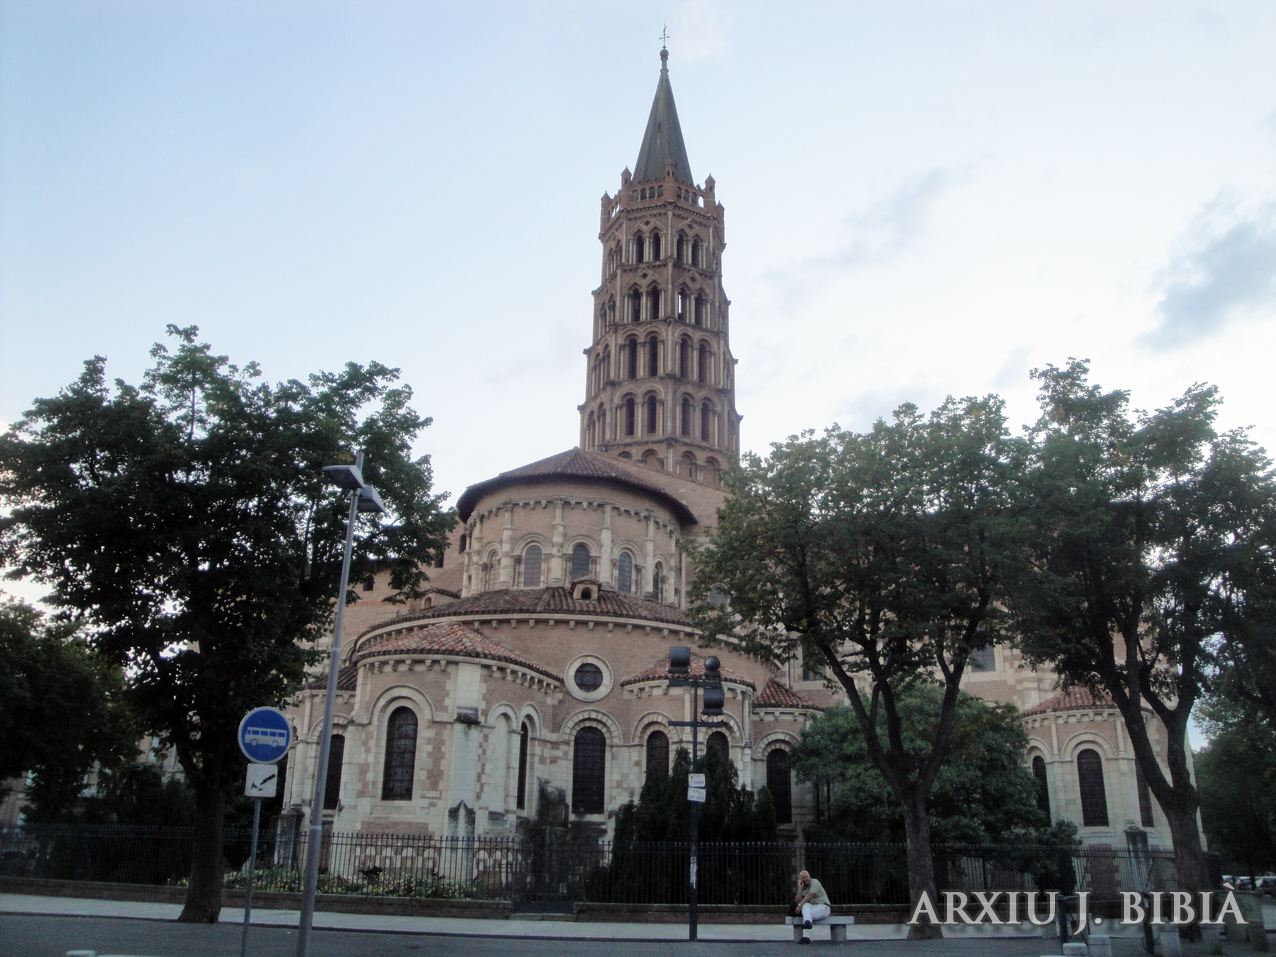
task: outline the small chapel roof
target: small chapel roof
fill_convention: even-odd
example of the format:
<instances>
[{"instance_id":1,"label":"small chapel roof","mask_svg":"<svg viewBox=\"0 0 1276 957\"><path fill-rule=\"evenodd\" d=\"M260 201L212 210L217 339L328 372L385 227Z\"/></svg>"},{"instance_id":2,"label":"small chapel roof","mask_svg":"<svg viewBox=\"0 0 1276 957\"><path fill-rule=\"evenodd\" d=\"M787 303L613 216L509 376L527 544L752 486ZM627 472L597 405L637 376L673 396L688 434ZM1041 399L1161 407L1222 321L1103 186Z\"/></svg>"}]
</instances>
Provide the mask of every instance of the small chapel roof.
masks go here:
<instances>
[{"instance_id":1,"label":"small chapel roof","mask_svg":"<svg viewBox=\"0 0 1276 957\"><path fill-rule=\"evenodd\" d=\"M1111 700L1105 695L1096 695L1086 688L1074 687L1051 698L1032 708L1023 711L1021 715L1027 715L1076 710L1109 709L1113 707Z\"/></svg>"},{"instance_id":2,"label":"small chapel roof","mask_svg":"<svg viewBox=\"0 0 1276 957\"><path fill-rule=\"evenodd\" d=\"M493 478L471 485L457 500L457 509L462 522L468 520L479 500L484 496L509 485L534 483L546 483L565 478L580 480L593 483L619 483L641 491L659 500L669 507L682 524L696 524L697 520L687 505L656 484L645 481L599 453L586 451L577 447L500 474Z\"/></svg>"},{"instance_id":3,"label":"small chapel roof","mask_svg":"<svg viewBox=\"0 0 1276 957\"><path fill-rule=\"evenodd\" d=\"M474 629L455 622L442 622L405 631L397 631L382 638L375 638L359 648L355 656L356 662L372 656L421 653L480 659L513 664L561 682L563 677L503 646Z\"/></svg>"},{"instance_id":4,"label":"small chapel roof","mask_svg":"<svg viewBox=\"0 0 1276 957\"><path fill-rule=\"evenodd\" d=\"M338 672L336 691L355 691L357 683L357 667L351 663L341 667ZM306 688L311 689L326 688L328 679L326 671L306 682Z\"/></svg>"},{"instance_id":5,"label":"small chapel roof","mask_svg":"<svg viewBox=\"0 0 1276 957\"><path fill-rule=\"evenodd\" d=\"M694 185L669 78L667 66L668 50L661 49L661 69L657 88L637 161L633 173L633 181L640 182L665 179L665 164L671 160L676 167L675 177L678 181Z\"/></svg>"},{"instance_id":6,"label":"small chapel roof","mask_svg":"<svg viewBox=\"0 0 1276 957\"><path fill-rule=\"evenodd\" d=\"M754 709L784 709L823 710L810 699L804 695L784 685L772 678L767 683L763 690L754 700L753 705Z\"/></svg>"},{"instance_id":7,"label":"small chapel roof","mask_svg":"<svg viewBox=\"0 0 1276 957\"><path fill-rule=\"evenodd\" d=\"M620 682L622 687L650 681L669 679L669 657L667 655L662 659L643 671ZM756 689L756 684L723 666L720 671L723 681ZM705 670L705 656L692 651L691 656L690 671L691 675L703 677Z\"/></svg>"}]
</instances>

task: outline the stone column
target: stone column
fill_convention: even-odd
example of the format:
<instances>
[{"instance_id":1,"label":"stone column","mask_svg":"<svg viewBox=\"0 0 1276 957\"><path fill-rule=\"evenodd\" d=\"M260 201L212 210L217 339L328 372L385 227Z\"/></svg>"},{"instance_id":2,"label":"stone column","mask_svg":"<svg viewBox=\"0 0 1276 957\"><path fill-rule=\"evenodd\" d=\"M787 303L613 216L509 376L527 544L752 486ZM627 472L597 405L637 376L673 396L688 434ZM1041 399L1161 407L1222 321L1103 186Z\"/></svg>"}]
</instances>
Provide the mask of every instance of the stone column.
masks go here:
<instances>
[{"instance_id":1,"label":"stone column","mask_svg":"<svg viewBox=\"0 0 1276 957\"><path fill-rule=\"evenodd\" d=\"M563 518L564 502L560 499L554 502L555 515L552 538L550 569L548 585L564 585L564 569L563 546L565 539L565 526Z\"/></svg>"},{"instance_id":2,"label":"stone column","mask_svg":"<svg viewBox=\"0 0 1276 957\"><path fill-rule=\"evenodd\" d=\"M646 519L646 529L645 560L643 569L642 592L644 596L652 594L653 588L653 577L655 558L654 553L653 516L648 515Z\"/></svg>"},{"instance_id":3,"label":"stone column","mask_svg":"<svg viewBox=\"0 0 1276 957\"><path fill-rule=\"evenodd\" d=\"M505 517L504 527L502 533L502 544L499 585L505 590L513 586L513 529L512 525L513 511L513 504L507 504L504 509Z\"/></svg>"},{"instance_id":4,"label":"stone column","mask_svg":"<svg viewBox=\"0 0 1276 957\"><path fill-rule=\"evenodd\" d=\"M481 515L475 520L473 531L470 538L468 554L468 566L470 573L469 579L465 584L466 589L465 595L475 594L482 590L482 577L481 561L483 538L483 520Z\"/></svg>"},{"instance_id":5,"label":"stone column","mask_svg":"<svg viewBox=\"0 0 1276 957\"><path fill-rule=\"evenodd\" d=\"M611 515L612 506L604 503L604 516L601 534L601 549L598 579L603 583L612 583L612 538Z\"/></svg>"}]
</instances>

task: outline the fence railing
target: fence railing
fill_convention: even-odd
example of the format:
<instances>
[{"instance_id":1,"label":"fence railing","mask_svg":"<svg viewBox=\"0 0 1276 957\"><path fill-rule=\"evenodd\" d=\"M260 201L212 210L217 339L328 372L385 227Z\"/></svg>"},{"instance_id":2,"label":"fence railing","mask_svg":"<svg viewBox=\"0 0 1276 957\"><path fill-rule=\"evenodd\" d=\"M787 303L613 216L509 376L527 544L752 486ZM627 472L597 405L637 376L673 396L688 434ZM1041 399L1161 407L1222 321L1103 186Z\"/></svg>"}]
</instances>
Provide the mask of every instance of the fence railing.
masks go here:
<instances>
[{"instance_id":1,"label":"fence railing","mask_svg":"<svg viewBox=\"0 0 1276 957\"><path fill-rule=\"evenodd\" d=\"M677 904L686 903L691 848L685 843L620 844L553 833L530 838L440 838L415 835L324 832L319 885L320 893L424 898ZM841 844L730 843L700 845L698 863L699 902L706 904L779 905L790 899L798 871L805 868L819 877L835 904L908 905L907 862L903 844ZM0 830L0 876L173 885L185 884L191 865L192 835L190 829L105 826L44 825ZM1114 898L1118 889L1175 890L1172 852L1097 848L936 847L936 880L939 890L1089 889L1098 898ZM261 835L254 886L261 891L299 891L307 834L282 830ZM248 831L226 831L224 847L225 887L244 885L250 842Z\"/></svg>"}]
</instances>

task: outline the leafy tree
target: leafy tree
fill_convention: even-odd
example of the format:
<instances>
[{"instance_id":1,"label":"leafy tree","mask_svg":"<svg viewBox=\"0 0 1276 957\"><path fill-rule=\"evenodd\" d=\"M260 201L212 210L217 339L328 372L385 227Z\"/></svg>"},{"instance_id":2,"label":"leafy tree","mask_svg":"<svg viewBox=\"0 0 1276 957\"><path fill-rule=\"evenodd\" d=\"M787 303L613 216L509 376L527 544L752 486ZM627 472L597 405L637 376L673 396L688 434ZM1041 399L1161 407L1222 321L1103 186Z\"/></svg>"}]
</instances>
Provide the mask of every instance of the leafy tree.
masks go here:
<instances>
[{"instance_id":1,"label":"leafy tree","mask_svg":"<svg viewBox=\"0 0 1276 957\"><path fill-rule=\"evenodd\" d=\"M47 621L37 609L18 601L0 604L0 750L0 799L5 781L31 773L32 779L26 793L32 805L25 814L29 820L54 817L75 805L84 786L84 778L99 762L109 765L132 759L136 741L134 724L122 701L121 674L90 649L73 624Z\"/></svg>"},{"instance_id":2,"label":"leafy tree","mask_svg":"<svg viewBox=\"0 0 1276 957\"><path fill-rule=\"evenodd\" d=\"M959 696L948 758L938 773L928 801L932 838L939 844L995 844L1049 824L1037 806L1037 783L1023 763L1028 738L1012 705L989 705L964 692ZM793 767L801 779L831 782L835 788L829 818L817 830L820 841L902 842L905 838L902 814L883 776L871 762L854 713L847 707L832 708L808 725L793 753ZM939 721L943 690L931 682L918 681L901 690L898 699L904 745L911 750L921 750L934 735ZM884 717L879 715L879 734L885 735Z\"/></svg>"},{"instance_id":3,"label":"leafy tree","mask_svg":"<svg viewBox=\"0 0 1276 957\"><path fill-rule=\"evenodd\" d=\"M770 842L778 839L778 826L773 802L767 788L760 789L757 794L738 785L738 773L733 763L711 748L706 748L698 763L699 772L706 776L706 800L698 816L699 840L706 843L725 842ZM638 803L629 802L618 810L615 842L686 842L690 840L690 807L687 798L688 776L691 770L690 754L686 748L678 747L670 772L662 778L654 767L649 769Z\"/></svg>"},{"instance_id":4,"label":"leafy tree","mask_svg":"<svg viewBox=\"0 0 1276 957\"><path fill-rule=\"evenodd\" d=\"M105 768L99 773L97 785L92 794L86 797L71 819L84 824L111 824L160 827L191 827L195 820L195 796L189 784L179 776L164 777L159 767L152 763L137 762L120 767Z\"/></svg>"},{"instance_id":5,"label":"leafy tree","mask_svg":"<svg viewBox=\"0 0 1276 957\"><path fill-rule=\"evenodd\" d=\"M971 652L1008 637L1001 607L1008 589L1023 572L1024 519L1016 507L1024 470L1024 442L1009 438L1000 398L949 399L928 417L907 404L863 435L832 428L821 438L808 433L774 445L768 459L749 455L729 481L734 494L722 510L715 535L701 556L694 595L700 602L697 621L707 637L737 635L751 653L779 663L802 651L805 660L823 660L847 695L870 760L885 779L904 819L911 900L936 892L931 846L930 793L948 754L955 727L960 684ZM943 690L933 737L925 741L906 741L899 690L922 673L935 675ZM714 585L727 592L727 607L707 601ZM910 936L935 937L938 927L911 928Z\"/></svg>"},{"instance_id":6,"label":"leafy tree","mask_svg":"<svg viewBox=\"0 0 1276 957\"><path fill-rule=\"evenodd\" d=\"M1032 547L1035 574L1010 599L1022 622L1022 646L1030 663L1054 668L1067 685L1082 685L1111 698L1122 715L1136 759L1169 824L1175 849L1178 887L1194 892L1209 885L1197 822L1198 794L1188 769L1187 730L1191 712L1218 665L1221 649L1263 640L1252 601L1273 579L1273 515L1276 493L1268 459L1240 430L1219 434L1213 426L1220 399L1215 388L1195 385L1169 406L1149 413L1131 411L1125 391L1104 392L1089 381L1087 363L1073 360L1066 366L1035 371L1043 413L1032 431L1035 535ZM1150 708L1167 731L1166 754L1155 753L1144 708Z\"/></svg>"},{"instance_id":7,"label":"leafy tree","mask_svg":"<svg viewBox=\"0 0 1276 957\"><path fill-rule=\"evenodd\" d=\"M0 558L14 577L29 575L53 588L48 602L92 627L92 646L126 670L127 699L149 731L159 732L175 752L196 799L194 858L182 921L215 922L220 909L222 832L227 789L244 767L234 739L239 720L251 707L282 704L321 655L312 645L329 626L343 553L347 505L322 482L321 467L366 450L365 477L379 489L395 518L361 517L352 581L386 568L398 601L420 593L427 568L442 551L453 520L431 493L429 458L411 460L410 444L429 423L410 408L411 389L394 385L399 373L376 362L270 386L254 363L239 368L196 341L198 329L169 327L176 351L156 345L140 388L118 380L109 388L102 356L88 360L81 377L54 397L40 400L0 442L0 504L12 511L0 523Z\"/></svg>"},{"instance_id":8,"label":"leafy tree","mask_svg":"<svg viewBox=\"0 0 1276 957\"><path fill-rule=\"evenodd\" d=\"M1203 826L1213 848L1221 851L1250 877L1270 871L1276 864L1276 730L1261 711L1247 700L1210 695L1202 706L1200 715L1210 742L1194 759Z\"/></svg>"}]
</instances>

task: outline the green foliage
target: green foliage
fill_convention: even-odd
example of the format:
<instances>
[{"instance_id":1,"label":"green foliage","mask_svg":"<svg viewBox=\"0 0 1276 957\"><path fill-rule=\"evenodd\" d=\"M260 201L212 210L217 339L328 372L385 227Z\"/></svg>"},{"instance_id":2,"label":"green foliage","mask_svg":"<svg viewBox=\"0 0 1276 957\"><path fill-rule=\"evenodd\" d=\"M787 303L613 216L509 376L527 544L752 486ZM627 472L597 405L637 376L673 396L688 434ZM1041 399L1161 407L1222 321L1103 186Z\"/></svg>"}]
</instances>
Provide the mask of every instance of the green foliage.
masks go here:
<instances>
[{"instance_id":1,"label":"green foliage","mask_svg":"<svg viewBox=\"0 0 1276 957\"><path fill-rule=\"evenodd\" d=\"M253 363L239 368L196 341L198 329L169 327L176 351L157 345L140 387L106 380L104 358L89 359L80 378L53 398L41 399L0 442L0 504L11 511L0 522L0 564L51 587L50 604L89 626L92 646L126 672L128 700L147 730L158 732L175 751L200 805L192 885L207 903L199 919L215 919L214 856L219 845L224 790L244 765L234 740L239 720L251 707L282 704L320 655L310 646L330 625L344 544L348 505L322 481L321 466L351 459L355 448L367 451L364 472L394 514L360 518L351 580L388 569L396 601L418 595L454 520L432 493L429 458L410 459L411 443L430 422L410 409L411 389L395 385L399 373L376 362L270 386Z\"/></svg>"},{"instance_id":2,"label":"green foliage","mask_svg":"<svg viewBox=\"0 0 1276 957\"><path fill-rule=\"evenodd\" d=\"M738 785L738 773L733 763L707 747L698 762L699 771L706 776L706 801L698 815L699 840L705 843L728 842L772 842L778 840L778 826L773 802L766 788L756 794ZM678 747L668 777L662 781L655 768L649 768L638 804L627 802L617 813L615 841L618 845L635 842L690 842L690 805L687 799L688 776L691 772L690 754L685 747Z\"/></svg>"},{"instance_id":3,"label":"green foliage","mask_svg":"<svg viewBox=\"0 0 1276 957\"><path fill-rule=\"evenodd\" d=\"M178 775L165 778L157 765L148 763L133 763L121 767L104 769L99 772L97 786L92 794L84 799L73 818L74 822L86 824L115 824L154 827L190 827L195 821L195 796L189 784Z\"/></svg>"},{"instance_id":4,"label":"green foliage","mask_svg":"<svg viewBox=\"0 0 1276 957\"><path fill-rule=\"evenodd\" d=\"M75 806L86 776L99 761L109 766L132 758L137 734L133 719L122 701L121 673L90 648L74 624L47 621L39 611L21 602L0 603L0 729L0 782L31 773L29 820L54 820Z\"/></svg>"},{"instance_id":5,"label":"green foliage","mask_svg":"<svg viewBox=\"0 0 1276 957\"><path fill-rule=\"evenodd\" d=\"M953 737L947 760L937 776L927 803L933 841L945 844L996 844L1019 838L1048 824L1036 805L1036 781L1023 765L1027 738L1012 705L989 705L964 692L958 699ZM828 818L808 840L851 842L904 842L905 835L901 811L882 775L870 760L854 714L846 707L830 709L808 725L793 753L793 767L802 779L833 783L835 790ZM919 681L902 690L898 697L905 748L922 751L933 738L941 716L942 690L932 683Z\"/></svg>"},{"instance_id":6,"label":"green foliage","mask_svg":"<svg viewBox=\"0 0 1276 957\"><path fill-rule=\"evenodd\" d=\"M1041 384L1042 415L1030 435L1033 448L1034 575L1010 599L1023 624L1022 647L1030 663L1054 668L1067 684L1083 685L1109 695L1122 713L1144 778L1165 812L1173 832L1181 889L1204 888L1207 877L1196 824L1198 797L1188 766L1186 735L1191 711L1221 664L1261 651L1271 657L1272 584L1276 579L1276 486L1267 457L1239 430L1219 434L1214 425L1220 400L1215 388L1195 385L1169 406L1150 413L1131 411L1126 391L1105 392L1090 381L1087 363L1073 360L1063 369L1052 366L1032 373ZM1166 774L1147 732L1144 706L1156 714L1167 730Z\"/></svg>"}]
</instances>

